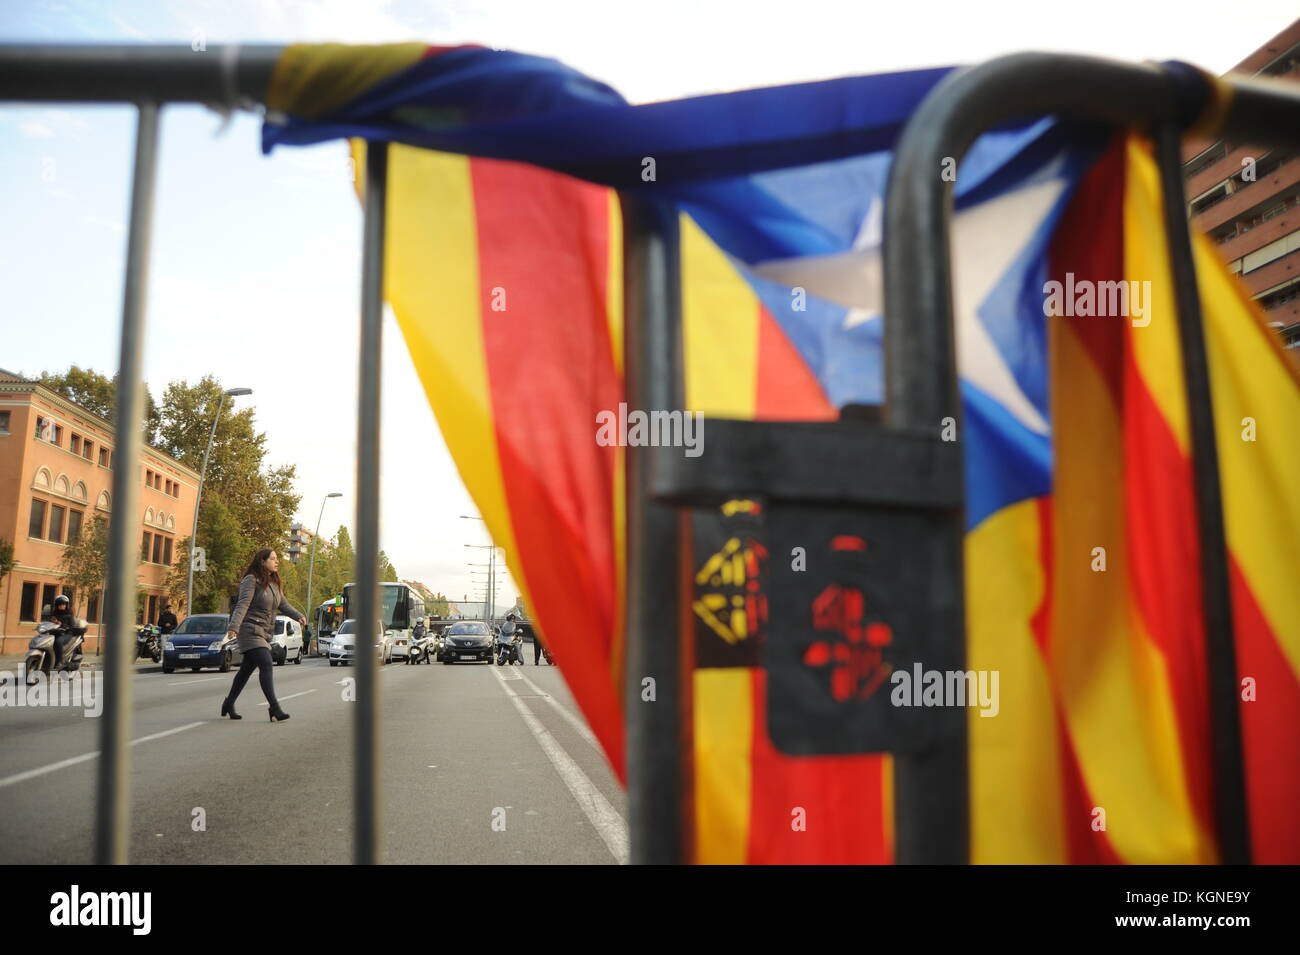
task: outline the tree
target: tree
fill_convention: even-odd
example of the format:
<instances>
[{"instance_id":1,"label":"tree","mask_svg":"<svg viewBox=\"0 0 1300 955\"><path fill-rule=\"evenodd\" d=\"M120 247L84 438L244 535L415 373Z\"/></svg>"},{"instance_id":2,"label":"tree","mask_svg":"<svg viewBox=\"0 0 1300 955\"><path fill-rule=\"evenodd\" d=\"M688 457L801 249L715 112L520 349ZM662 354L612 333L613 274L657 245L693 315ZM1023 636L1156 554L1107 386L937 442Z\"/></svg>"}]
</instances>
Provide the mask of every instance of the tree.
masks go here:
<instances>
[{"instance_id":1,"label":"tree","mask_svg":"<svg viewBox=\"0 0 1300 955\"><path fill-rule=\"evenodd\" d=\"M67 371L61 374L43 372L39 379L40 383L89 411L115 423L116 378L109 378L89 368L83 369L73 364ZM159 408L146 387L144 395L145 399L144 440L151 445L157 445L161 417Z\"/></svg>"},{"instance_id":2,"label":"tree","mask_svg":"<svg viewBox=\"0 0 1300 955\"><path fill-rule=\"evenodd\" d=\"M14 550L12 542L5 538L0 538L0 594L3 594L3 584L5 579L12 571L15 563L14 556ZM0 602L0 608L5 607L5 602ZM4 596L0 596L0 601L4 600Z\"/></svg>"},{"instance_id":3,"label":"tree","mask_svg":"<svg viewBox=\"0 0 1300 955\"><path fill-rule=\"evenodd\" d=\"M205 549L207 570L195 573L194 607L220 608L226 596L237 590L239 577L256 551L267 546L283 552L301 496L294 490L295 466L265 467L266 434L255 430L253 408L236 409L230 401L223 401L222 387L208 375L193 385L183 381L172 381L163 394L159 431L159 448L198 472L202 469L214 418L221 408L205 476L196 540ZM186 541L169 583L177 582L172 596L183 596L190 549Z\"/></svg>"},{"instance_id":4,"label":"tree","mask_svg":"<svg viewBox=\"0 0 1300 955\"><path fill-rule=\"evenodd\" d=\"M399 582L399 577L394 567L383 550L380 550L378 557L378 578L381 581L394 582Z\"/></svg>"},{"instance_id":5,"label":"tree","mask_svg":"<svg viewBox=\"0 0 1300 955\"><path fill-rule=\"evenodd\" d=\"M73 585L75 598L72 610L76 614L77 608L83 601L88 601L90 595L103 589L107 577L109 541L109 523L102 515L96 515L91 522L83 525L77 539L68 543L61 557L61 569L64 578Z\"/></svg>"}]
</instances>

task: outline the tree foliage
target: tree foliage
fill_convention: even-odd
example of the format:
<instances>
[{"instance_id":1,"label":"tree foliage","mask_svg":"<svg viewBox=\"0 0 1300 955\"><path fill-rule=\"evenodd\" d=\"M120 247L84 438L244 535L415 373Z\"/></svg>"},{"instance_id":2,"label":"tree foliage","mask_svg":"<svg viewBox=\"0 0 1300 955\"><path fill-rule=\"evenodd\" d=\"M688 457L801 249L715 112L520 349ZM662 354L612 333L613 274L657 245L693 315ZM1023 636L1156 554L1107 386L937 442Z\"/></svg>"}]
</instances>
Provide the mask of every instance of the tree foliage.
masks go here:
<instances>
[{"instance_id":1,"label":"tree foliage","mask_svg":"<svg viewBox=\"0 0 1300 955\"><path fill-rule=\"evenodd\" d=\"M224 609L226 599L238 589L239 578L256 551L267 546L283 553L291 522L301 497L294 489L296 466L266 466L266 433L256 431L253 408L236 408L232 400L224 398L221 385L209 375L194 384L174 380L163 393L159 429L159 448L196 471L201 471L213 423L220 409L204 482L196 539L205 551L206 570L194 574L194 611ZM173 597L183 599L191 542L183 541L169 584Z\"/></svg>"},{"instance_id":2,"label":"tree foliage","mask_svg":"<svg viewBox=\"0 0 1300 955\"><path fill-rule=\"evenodd\" d=\"M43 372L39 379L41 384L91 412L115 424L116 377L110 378L89 368L83 369L73 364L67 371L61 374ZM146 442L157 447L162 412L146 386L144 390L145 414L143 435Z\"/></svg>"},{"instance_id":3,"label":"tree foliage","mask_svg":"<svg viewBox=\"0 0 1300 955\"><path fill-rule=\"evenodd\" d=\"M73 585L74 600L73 613L78 612L78 608L94 593L103 589L106 579L108 562L109 534L108 521L101 515L96 515L91 522L83 524L78 538L67 543L61 558L61 569L64 579Z\"/></svg>"}]
</instances>

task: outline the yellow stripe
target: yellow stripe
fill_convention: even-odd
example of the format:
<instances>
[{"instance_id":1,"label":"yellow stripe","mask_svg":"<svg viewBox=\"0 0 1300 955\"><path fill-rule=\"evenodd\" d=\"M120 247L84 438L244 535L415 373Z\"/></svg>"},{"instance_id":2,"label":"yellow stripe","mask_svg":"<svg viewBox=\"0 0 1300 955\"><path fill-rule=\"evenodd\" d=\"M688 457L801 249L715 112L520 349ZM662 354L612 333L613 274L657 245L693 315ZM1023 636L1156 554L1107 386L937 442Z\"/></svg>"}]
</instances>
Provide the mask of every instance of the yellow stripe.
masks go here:
<instances>
[{"instance_id":1,"label":"yellow stripe","mask_svg":"<svg viewBox=\"0 0 1300 955\"><path fill-rule=\"evenodd\" d=\"M1184 455L1189 453L1188 421L1175 296L1169 267L1158 174L1147 144L1135 137L1129 137L1127 143L1127 169L1123 210L1124 224L1124 278L1149 284L1149 293L1142 294L1148 313L1137 321L1150 321L1147 325L1132 324L1131 344L1139 372ZM1121 321L1117 318L1096 321Z\"/></svg>"},{"instance_id":2,"label":"yellow stripe","mask_svg":"<svg viewBox=\"0 0 1300 955\"><path fill-rule=\"evenodd\" d=\"M1122 436L1112 402L1097 368L1067 325L1053 336L1054 424L1056 459L1053 552L1053 610L1049 665L1083 776L1096 806L1105 810L1109 837L1117 853L1128 863L1203 864L1216 861L1211 838L1198 825L1189 802L1165 662L1144 627L1130 591L1124 518ZM1105 548L1106 570L1093 570L1094 548ZM1066 824L1087 825L1089 820L1073 820Z\"/></svg>"},{"instance_id":3,"label":"yellow stripe","mask_svg":"<svg viewBox=\"0 0 1300 955\"><path fill-rule=\"evenodd\" d=\"M1062 777L1055 705L1047 665L1036 643L1030 622L1042 601L1045 587L1036 500L1026 500L994 513L966 535L966 585L969 668L999 673L999 713L986 718L973 711L969 718L971 814L971 859L976 864L1059 864L1067 862L1062 800Z\"/></svg>"},{"instance_id":4,"label":"yellow stripe","mask_svg":"<svg viewBox=\"0 0 1300 955\"><path fill-rule=\"evenodd\" d=\"M615 632L612 639L610 659L610 678L616 686L622 686L624 659L623 625L626 593L626 488L625 475L626 453L624 447L615 447L616 464L613 473L613 537L616 587L615 602ZM623 344L623 253L621 208L617 192L611 189L607 191L609 209L607 295L606 309L614 366L621 383L624 363Z\"/></svg>"},{"instance_id":5,"label":"yellow stripe","mask_svg":"<svg viewBox=\"0 0 1300 955\"><path fill-rule=\"evenodd\" d=\"M475 206L468 158L397 145L389 149L385 288L425 392L447 446L495 542L505 548L510 569L529 606L534 606L517 554L498 457L482 331ZM359 184L364 182L363 160L356 149Z\"/></svg>"},{"instance_id":6,"label":"yellow stripe","mask_svg":"<svg viewBox=\"0 0 1300 955\"><path fill-rule=\"evenodd\" d=\"M266 102L269 109L311 119L345 104L370 87L419 60L428 47L421 43L405 43L374 45L355 45L336 43L290 45L285 49L275 67L267 89Z\"/></svg>"},{"instance_id":7,"label":"yellow stripe","mask_svg":"<svg viewBox=\"0 0 1300 955\"><path fill-rule=\"evenodd\" d=\"M751 672L745 668L697 669L694 674L694 709L696 800L696 862L700 864L745 864L749 839L752 776L751 755L753 733L753 693Z\"/></svg>"},{"instance_id":8,"label":"yellow stripe","mask_svg":"<svg viewBox=\"0 0 1300 955\"><path fill-rule=\"evenodd\" d=\"M1300 680L1300 591L1295 582L1296 567L1300 567L1300 438L1296 437L1300 413L1300 380L1254 302L1248 301L1238 280L1228 272L1209 240L1198 234L1193 247L1207 340L1228 545L1295 674ZM1249 421L1253 419L1255 440L1247 441Z\"/></svg>"},{"instance_id":9,"label":"yellow stripe","mask_svg":"<svg viewBox=\"0 0 1300 955\"><path fill-rule=\"evenodd\" d=\"M681 217L682 298L686 404L690 410L723 417L752 419L755 415L758 342L758 309L754 293L724 254L685 213Z\"/></svg>"}]
</instances>

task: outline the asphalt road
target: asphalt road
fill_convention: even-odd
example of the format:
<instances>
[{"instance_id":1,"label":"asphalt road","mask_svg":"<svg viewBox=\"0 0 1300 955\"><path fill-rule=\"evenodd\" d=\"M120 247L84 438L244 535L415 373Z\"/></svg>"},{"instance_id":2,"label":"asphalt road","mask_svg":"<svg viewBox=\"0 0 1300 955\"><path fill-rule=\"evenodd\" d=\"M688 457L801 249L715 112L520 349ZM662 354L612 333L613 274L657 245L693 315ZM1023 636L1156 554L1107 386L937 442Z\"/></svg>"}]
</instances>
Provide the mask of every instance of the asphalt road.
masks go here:
<instances>
[{"instance_id":1,"label":"asphalt road","mask_svg":"<svg viewBox=\"0 0 1300 955\"><path fill-rule=\"evenodd\" d=\"M627 861L626 800L555 667L498 667L482 664L409 666L399 663L380 667L383 861L400 864L457 863L604 864ZM134 724L131 733L132 863L342 864L352 861L352 703L345 699L354 670L313 659L275 668L276 692L291 720L272 724L255 674L236 705L244 719L234 722L217 717L232 676L213 671L164 673L154 665L134 673ZM99 722L73 707L0 707L0 864L87 864L93 861L94 798Z\"/></svg>"}]
</instances>

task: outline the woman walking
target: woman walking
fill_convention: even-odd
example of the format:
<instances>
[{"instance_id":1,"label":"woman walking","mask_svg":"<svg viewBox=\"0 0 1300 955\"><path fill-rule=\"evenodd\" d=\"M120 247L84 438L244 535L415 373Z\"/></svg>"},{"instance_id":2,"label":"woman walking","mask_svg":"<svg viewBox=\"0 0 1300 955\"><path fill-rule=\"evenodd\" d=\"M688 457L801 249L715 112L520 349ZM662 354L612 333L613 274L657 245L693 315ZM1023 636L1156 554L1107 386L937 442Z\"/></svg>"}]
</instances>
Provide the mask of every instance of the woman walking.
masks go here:
<instances>
[{"instance_id":1,"label":"woman walking","mask_svg":"<svg viewBox=\"0 0 1300 955\"><path fill-rule=\"evenodd\" d=\"M278 571L279 559L274 549L261 549L255 554L240 584L238 600L230 619L228 636L236 637L244 658L221 708L221 716L241 720L233 707L254 668L258 669L261 687L269 705L271 722L288 720L290 716L281 709L275 696L273 684L273 663L270 647L277 613L297 619L305 627L306 618L284 599Z\"/></svg>"}]
</instances>

